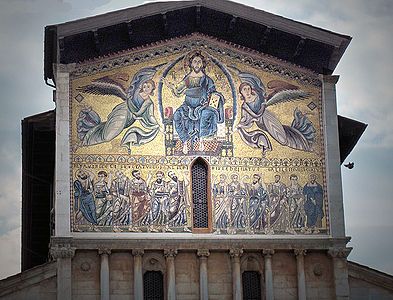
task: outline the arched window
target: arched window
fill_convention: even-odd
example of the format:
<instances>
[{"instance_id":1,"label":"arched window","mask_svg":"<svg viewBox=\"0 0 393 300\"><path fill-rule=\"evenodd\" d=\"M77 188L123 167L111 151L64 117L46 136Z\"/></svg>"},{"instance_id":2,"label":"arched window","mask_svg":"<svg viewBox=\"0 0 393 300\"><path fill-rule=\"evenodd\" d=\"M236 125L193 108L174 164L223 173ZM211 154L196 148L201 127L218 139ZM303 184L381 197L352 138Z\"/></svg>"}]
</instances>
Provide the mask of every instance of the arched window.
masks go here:
<instances>
[{"instance_id":1,"label":"arched window","mask_svg":"<svg viewBox=\"0 0 393 300\"><path fill-rule=\"evenodd\" d=\"M164 283L162 272L158 271L146 271L143 276L143 290L144 300L164 300L164 286L163 281Z\"/></svg>"},{"instance_id":2,"label":"arched window","mask_svg":"<svg viewBox=\"0 0 393 300\"><path fill-rule=\"evenodd\" d=\"M211 229L211 219L210 214L211 209L210 198L210 190L209 171L209 167L205 160L201 158L197 158L194 162L191 167L192 187L192 196L193 218L193 232L209 232Z\"/></svg>"}]
</instances>

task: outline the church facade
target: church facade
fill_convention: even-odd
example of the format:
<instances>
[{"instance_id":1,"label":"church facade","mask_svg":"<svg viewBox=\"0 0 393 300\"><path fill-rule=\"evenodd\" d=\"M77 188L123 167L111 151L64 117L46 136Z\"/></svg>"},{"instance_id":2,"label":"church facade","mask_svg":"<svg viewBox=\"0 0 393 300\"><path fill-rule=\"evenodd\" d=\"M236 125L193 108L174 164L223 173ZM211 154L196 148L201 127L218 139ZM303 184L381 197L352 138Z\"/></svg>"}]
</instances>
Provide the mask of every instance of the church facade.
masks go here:
<instances>
[{"instance_id":1,"label":"church facade","mask_svg":"<svg viewBox=\"0 0 393 300\"><path fill-rule=\"evenodd\" d=\"M351 38L227 1L189 1L154 3L77 21L47 27L45 34L45 80L54 82L56 108L53 113L55 137L52 224L49 252L52 261L13 277L3 281L5 299L20 299L29 294L41 299L367 299L391 299L393 295L393 277L347 261L349 239L345 233L340 164L347 153L341 149L352 149L365 127L354 121L337 117L335 85L339 77L332 74ZM352 129L355 142L346 145L342 138L343 122Z\"/></svg>"}]
</instances>

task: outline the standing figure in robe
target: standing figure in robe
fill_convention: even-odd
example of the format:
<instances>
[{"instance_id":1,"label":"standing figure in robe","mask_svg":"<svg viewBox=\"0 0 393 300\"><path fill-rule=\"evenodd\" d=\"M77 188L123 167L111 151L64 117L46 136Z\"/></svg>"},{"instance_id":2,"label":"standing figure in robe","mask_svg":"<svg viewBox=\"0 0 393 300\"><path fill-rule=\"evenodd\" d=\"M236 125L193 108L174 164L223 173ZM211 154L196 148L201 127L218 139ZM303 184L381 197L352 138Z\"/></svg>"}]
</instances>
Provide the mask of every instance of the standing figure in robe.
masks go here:
<instances>
[{"instance_id":1,"label":"standing figure in robe","mask_svg":"<svg viewBox=\"0 0 393 300\"><path fill-rule=\"evenodd\" d=\"M136 227L142 225L142 219L146 216L149 211L149 197L148 193L147 184L145 180L141 176L141 172L138 170L133 170L131 173L132 177L130 181L130 196L131 202L132 220L132 224L129 230L132 231L141 231Z\"/></svg>"},{"instance_id":2,"label":"standing figure in robe","mask_svg":"<svg viewBox=\"0 0 393 300\"><path fill-rule=\"evenodd\" d=\"M323 191L322 187L316 180L316 175L311 173L309 177L309 181L303 188L303 193L305 200L304 207L307 218L306 224L309 230L313 230L314 234L319 232L318 226L319 227L323 226L321 221L324 216L323 205Z\"/></svg>"},{"instance_id":3,"label":"standing figure in robe","mask_svg":"<svg viewBox=\"0 0 393 300\"><path fill-rule=\"evenodd\" d=\"M216 233L219 234L221 233L221 230L226 230L229 224L230 208L230 204L228 200L228 185L226 181L227 178L225 174L220 174L219 178L219 182L214 183L213 187L214 211L215 219Z\"/></svg>"},{"instance_id":4,"label":"standing figure in robe","mask_svg":"<svg viewBox=\"0 0 393 300\"><path fill-rule=\"evenodd\" d=\"M289 207L287 199L287 194L286 190L287 188L285 184L281 182L281 176L277 174L274 178L276 178L274 182L268 185L268 190L270 202L269 204L270 216L270 221L272 226L275 231L282 232L286 232L290 231L290 224Z\"/></svg>"},{"instance_id":5,"label":"standing figure in robe","mask_svg":"<svg viewBox=\"0 0 393 300\"><path fill-rule=\"evenodd\" d=\"M298 182L298 176L295 174L291 174L289 180L290 178L290 183L287 189L287 194L289 206L291 217L291 227L296 228L304 228L305 224L306 217L304 209L304 203L303 188Z\"/></svg>"},{"instance_id":6,"label":"standing figure in robe","mask_svg":"<svg viewBox=\"0 0 393 300\"><path fill-rule=\"evenodd\" d=\"M156 171L156 179L152 183L150 187L151 204L150 219L150 224L149 231L157 232L159 228L164 232L169 232L173 231L169 227L169 194L167 184L164 177L164 173L161 171Z\"/></svg>"},{"instance_id":7,"label":"standing figure in robe","mask_svg":"<svg viewBox=\"0 0 393 300\"><path fill-rule=\"evenodd\" d=\"M95 226L98 225L96 211L96 206L94 198L94 188L92 183L92 179L89 175L85 170L78 170L76 173L76 178L77 178L74 182L74 206L76 211L78 212L80 211L85 219L90 223L89 225L91 229L95 229Z\"/></svg>"},{"instance_id":8,"label":"standing figure in robe","mask_svg":"<svg viewBox=\"0 0 393 300\"><path fill-rule=\"evenodd\" d=\"M184 94L185 96L183 104L174 112L174 123L176 131L183 145L183 153L187 154L189 150L188 140L191 142L191 150L195 142L199 141L199 151L204 151L203 139L216 135L217 129L217 123L224 123L224 99L222 95L217 92L213 81L205 72L206 60L200 51L196 51L188 57L188 64L190 71L179 84L175 86L165 79L163 80L177 98ZM217 107L209 106L209 101L213 95L218 96Z\"/></svg>"},{"instance_id":9,"label":"standing figure in robe","mask_svg":"<svg viewBox=\"0 0 393 300\"><path fill-rule=\"evenodd\" d=\"M261 175L255 173L252 178L252 183L247 185L247 190L249 198L249 207L248 212L249 224L251 232L253 232L256 230L260 230L265 228L266 224L265 212L269 199L267 192L262 183Z\"/></svg>"},{"instance_id":10,"label":"standing figure in robe","mask_svg":"<svg viewBox=\"0 0 393 300\"><path fill-rule=\"evenodd\" d=\"M187 226L187 193L186 188L187 184L185 178L181 179L172 171L168 171L168 176L171 180L166 184L168 185L169 199L169 221L172 226L177 227L182 226L184 232L190 232L190 230Z\"/></svg>"},{"instance_id":11,"label":"standing figure in robe","mask_svg":"<svg viewBox=\"0 0 393 300\"><path fill-rule=\"evenodd\" d=\"M111 175L108 182L107 180L108 176L107 172L100 170L97 175L98 179L94 184L94 193L96 204L97 215L98 223L101 225L111 225L111 217L112 219L111 213L112 209L110 201L110 197Z\"/></svg>"},{"instance_id":12,"label":"standing figure in robe","mask_svg":"<svg viewBox=\"0 0 393 300\"><path fill-rule=\"evenodd\" d=\"M120 172L116 172L116 178L112 182L111 190L111 194L113 199L113 210L112 214L113 218L113 230L116 232L121 230L119 226L130 225L132 221L130 213L129 183L129 179L126 175L119 171Z\"/></svg>"},{"instance_id":13,"label":"standing figure in robe","mask_svg":"<svg viewBox=\"0 0 393 300\"><path fill-rule=\"evenodd\" d=\"M230 207L230 230L234 233L236 233L236 229L240 229L245 228L246 224L246 219L245 215L246 211L246 191L243 185L239 180L238 174L231 174L231 181L228 185L228 200Z\"/></svg>"}]
</instances>

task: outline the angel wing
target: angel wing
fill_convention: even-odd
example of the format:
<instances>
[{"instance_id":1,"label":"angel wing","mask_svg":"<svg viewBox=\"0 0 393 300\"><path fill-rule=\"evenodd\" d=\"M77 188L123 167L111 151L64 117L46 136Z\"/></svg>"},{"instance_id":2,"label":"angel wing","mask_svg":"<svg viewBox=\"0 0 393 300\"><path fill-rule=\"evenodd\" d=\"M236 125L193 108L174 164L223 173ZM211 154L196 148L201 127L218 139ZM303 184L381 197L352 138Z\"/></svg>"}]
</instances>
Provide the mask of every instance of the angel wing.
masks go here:
<instances>
[{"instance_id":1,"label":"angel wing","mask_svg":"<svg viewBox=\"0 0 393 300\"><path fill-rule=\"evenodd\" d=\"M310 96L310 94L300 89L296 86L279 80L272 80L267 85L268 89L272 89L272 92L268 95L266 105L267 106L290 101L301 100L306 98Z\"/></svg>"},{"instance_id":2,"label":"angel wing","mask_svg":"<svg viewBox=\"0 0 393 300\"><path fill-rule=\"evenodd\" d=\"M233 66L229 66L230 69L240 78L242 82L246 82L249 83L256 92L261 99L265 99L265 92L266 90L264 85L262 81L255 75L250 73L246 73L239 70L237 67Z\"/></svg>"},{"instance_id":3,"label":"angel wing","mask_svg":"<svg viewBox=\"0 0 393 300\"><path fill-rule=\"evenodd\" d=\"M102 77L91 82L91 84L87 85L77 88L78 91L85 93L96 95L113 95L119 97L126 102L127 97L125 88L124 86L127 82L129 78L128 74L122 73L118 73L114 75Z\"/></svg>"}]
</instances>

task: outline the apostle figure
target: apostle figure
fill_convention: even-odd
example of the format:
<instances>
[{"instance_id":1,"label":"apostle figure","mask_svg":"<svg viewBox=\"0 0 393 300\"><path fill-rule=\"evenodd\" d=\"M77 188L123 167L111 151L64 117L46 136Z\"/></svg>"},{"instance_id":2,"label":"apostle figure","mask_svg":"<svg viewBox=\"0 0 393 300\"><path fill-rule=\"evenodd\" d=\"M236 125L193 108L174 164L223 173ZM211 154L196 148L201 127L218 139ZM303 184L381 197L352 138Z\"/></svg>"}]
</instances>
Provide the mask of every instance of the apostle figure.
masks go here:
<instances>
[{"instance_id":1,"label":"apostle figure","mask_svg":"<svg viewBox=\"0 0 393 300\"><path fill-rule=\"evenodd\" d=\"M291 174L289 180L290 178L290 183L287 189L287 194L289 206L291 217L291 227L296 228L304 228L305 224L306 217L304 209L304 203L303 188L298 182L298 176L295 174Z\"/></svg>"},{"instance_id":2,"label":"apostle figure","mask_svg":"<svg viewBox=\"0 0 393 300\"><path fill-rule=\"evenodd\" d=\"M115 174L116 176L112 182L111 190L111 194L113 198L113 210L112 214L113 218L113 230L116 232L121 231L119 226L130 225L132 221L132 217L130 213L129 185L129 181L128 177L124 174L119 171Z\"/></svg>"},{"instance_id":3,"label":"apostle figure","mask_svg":"<svg viewBox=\"0 0 393 300\"><path fill-rule=\"evenodd\" d=\"M230 210L230 204L228 201L228 185L226 181L227 178L225 174L220 174L218 182L214 183L213 188L214 209L216 232L217 234L221 234L221 230L226 230L228 226L229 222Z\"/></svg>"},{"instance_id":4,"label":"apostle figure","mask_svg":"<svg viewBox=\"0 0 393 300\"><path fill-rule=\"evenodd\" d=\"M169 199L169 221L172 227L177 227L182 226L184 232L190 232L190 230L187 226L187 194L186 189L187 183L185 178L181 179L177 176L175 172L169 170L168 175L170 181L166 184L168 185Z\"/></svg>"},{"instance_id":5,"label":"apostle figure","mask_svg":"<svg viewBox=\"0 0 393 300\"><path fill-rule=\"evenodd\" d=\"M110 201L111 198L110 195L111 177L108 182L108 173L102 170L97 173L98 180L94 184L94 193L96 204L97 217L99 225L110 225L112 220L111 221L112 216L111 213L112 209Z\"/></svg>"},{"instance_id":6,"label":"apostle figure","mask_svg":"<svg viewBox=\"0 0 393 300\"><path fill-rule=\"evenodd\" d=\"M165 175L162 171L156 171L156 178L153 182L150 187L151 205L150 218L150 222L149 231L156 232L160 227L163 232L169 231L168 232L172 231L169 227L169 196L167 184L164 179Z\"/></svg>"},{"instance_id":7,"label":"apostle figure","mask_svg":"<svg viewBox=\"0 0 393 300\"><path fill-rule=\"evenodd\" d=\"M90 175L87 171L83 170L78 170L76 173L76 178L77 178L74 182L74 205L76 210L81 212L83 216L90 224L91 229L96 228L93 226L98 225L96 213L96 205L94 200L92 179Z\"/></svg>"},{"instance_id":8,"label":"apostle figure","mask_svg":"<svg viewBox=\"0 0 393 300\"><path fill-rule=\"evenodd\" d=\"M248 215L250 227L251 232L264 229L266 225L265 212L267 204L269 200L267 192L262 183L261 175L255 173L252 178L252 183L247 185L247 187L249 198L249 204Z\"/></svg>"},{"instance_id":9,"label":"apostle figure","mask_svg":"<svg viewBox=\"0 0 393 300\"><path fill-rule=\"evenodd\" d=\"M315 233L319 233L318 227L321 227L322 223L321 221L324 216L323 207L323 191L322 187L316 180L316 174L310 174L309 178L309 182L303 187L303 194L305 198L304 208L307 218L307 224L306 222L307 227Z\"/></svg>"}]
</instances>

